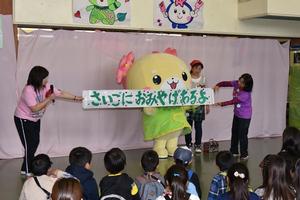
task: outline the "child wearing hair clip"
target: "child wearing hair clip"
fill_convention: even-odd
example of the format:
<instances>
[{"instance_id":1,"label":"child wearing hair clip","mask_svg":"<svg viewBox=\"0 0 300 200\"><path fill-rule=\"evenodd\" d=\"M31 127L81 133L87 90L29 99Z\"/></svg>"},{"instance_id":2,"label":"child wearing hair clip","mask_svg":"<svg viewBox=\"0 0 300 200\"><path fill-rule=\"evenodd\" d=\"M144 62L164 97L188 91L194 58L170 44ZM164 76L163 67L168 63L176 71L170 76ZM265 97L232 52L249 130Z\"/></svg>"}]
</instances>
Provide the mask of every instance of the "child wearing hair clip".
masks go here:
<instances>
[{"instance_id":1,"label":"child wearing hair clip","mask_svg":"<svg viewBox=\"0 0 300 200\"><path fill-rule=\"evenodd\" d=\"M218 196L217 200L260 200L260 199L254 192L250 192L249 189L249 173L248 169L244 164L240 163L235 163L229 168L228 173L229 185L230 191Z\"/></svg>"},{"instance_id":2,"label":"child wearing hair clip","mask_svg":"<svg viewBox=\"0 0 300 200\"><path fill-rule=\"evenodd\" d=\"M166 186L165 191L163 195L158 197L156 200L199 200L201 199L197 196L193 194L188 193L187 190L188 176L187 172L183 166L179 165L172 165L167 171L165 176Z\"/></svg>"}]
</instances>

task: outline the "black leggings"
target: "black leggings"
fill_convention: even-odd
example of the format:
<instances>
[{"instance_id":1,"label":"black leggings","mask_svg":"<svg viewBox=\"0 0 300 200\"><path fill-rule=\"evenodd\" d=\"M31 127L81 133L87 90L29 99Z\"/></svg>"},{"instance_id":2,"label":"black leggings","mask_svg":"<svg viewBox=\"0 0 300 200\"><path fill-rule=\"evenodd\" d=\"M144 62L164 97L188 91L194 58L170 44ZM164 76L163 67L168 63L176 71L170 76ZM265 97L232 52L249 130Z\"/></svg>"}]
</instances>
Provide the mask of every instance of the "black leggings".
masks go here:
<instances>
[{"instance_id":1,"label":"black leggings","mask_svg":"<svg viewBox=\"0 0 300 200\"><path fill-rule=\"evenodd\" d=\"M251 119L246 119L240 118L234 115L232 127L231 144L231 146L230 151L234 154L238 154L238 146L240 143L240 149L241 157L245 157L248 156L248 132L250 124Z\"/></svg>"},{"instance_id":2,"label":"black leggings","mask_svg":"<svg viewBox=\"0 0 300 200\"><path fill-rule=\"evenodd\" d=\"M37 149L39 144L40 134L40 119L36 122L35 122L28 120L19 118L15 116L14 117L14 121L21 141L24 148L24 156L23 163L21 169L21 171L23 171L27 173L31 173L31 163L34 157L34 155Z\"/></svg>"}]
</instances>

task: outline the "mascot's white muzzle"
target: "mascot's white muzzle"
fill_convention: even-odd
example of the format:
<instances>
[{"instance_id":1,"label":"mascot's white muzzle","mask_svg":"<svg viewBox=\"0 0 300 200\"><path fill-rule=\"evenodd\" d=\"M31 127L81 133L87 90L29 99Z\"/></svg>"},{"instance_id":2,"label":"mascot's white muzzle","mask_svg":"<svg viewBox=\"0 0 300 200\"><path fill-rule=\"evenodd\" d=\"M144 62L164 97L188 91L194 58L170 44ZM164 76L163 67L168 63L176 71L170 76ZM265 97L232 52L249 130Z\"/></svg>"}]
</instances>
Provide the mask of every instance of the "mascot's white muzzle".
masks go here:
<instances>
[{"instance_id":1,"label":"mascot's white muzzle","mask_svg":"<svg viewBox=\"0 0 300 200\"><path fill-rule=\"evenodd\" d=\"M186 89L186 87L185 82L181 79L176 78L178 77L172 77L167 79L166 79L163 83L161 87L161 89L167 90L174 89Z\"/></svg>"}]
</instances>

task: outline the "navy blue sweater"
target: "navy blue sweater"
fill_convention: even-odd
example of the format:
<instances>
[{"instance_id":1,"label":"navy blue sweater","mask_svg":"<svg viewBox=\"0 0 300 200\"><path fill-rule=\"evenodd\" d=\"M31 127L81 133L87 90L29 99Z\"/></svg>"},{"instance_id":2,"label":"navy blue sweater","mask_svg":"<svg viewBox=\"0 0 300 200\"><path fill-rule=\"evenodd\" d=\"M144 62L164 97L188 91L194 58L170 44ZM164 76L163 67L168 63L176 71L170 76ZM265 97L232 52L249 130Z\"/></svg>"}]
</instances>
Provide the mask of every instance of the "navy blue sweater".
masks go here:
<instances>
[{"instance_id":1,"label":"navy blue sweater","mask_svg":"<svg viewBox=\"0 0 300 200\"><path fill-rule=\"evenodd\" d=\"M99 200L99 192L97 183L93 176L93 172L80 166L74 165L69 165L66 169L65 171L69 173L78 179L79 179L83 192L84 200Z\"/></svg>"}]
</instances>

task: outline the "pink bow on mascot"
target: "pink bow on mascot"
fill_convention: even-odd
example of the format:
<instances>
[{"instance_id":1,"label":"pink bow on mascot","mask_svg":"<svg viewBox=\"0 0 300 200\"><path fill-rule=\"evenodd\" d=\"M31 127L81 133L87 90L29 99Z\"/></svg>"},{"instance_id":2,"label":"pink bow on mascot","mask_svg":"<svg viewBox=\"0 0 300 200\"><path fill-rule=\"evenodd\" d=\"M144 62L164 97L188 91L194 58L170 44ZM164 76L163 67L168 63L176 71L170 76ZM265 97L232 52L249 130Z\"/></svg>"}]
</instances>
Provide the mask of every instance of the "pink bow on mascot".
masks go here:
<instances>
[{"instance_id":1,"label":"pink bow on mascot","mask_svg":"<svg viewBox=\"0 0 300 200\"><path fill-rule=\"evenodd\" d=\"M119 84L123 84L124 88L129 89L147 89L159 90L182 89L189 89L191 86L191 77L187 67L183 61L176 56L176 50L168 48L162 53L154 53L148 54L134 61L134 56L132 52L129 53L122 58L119 65L117 76L117 81ZM182 134L190 133L191 128L186 119L184 107L145 107L143 110L143 117L144 139L147 141L154 140L154 145L153 149L157 152L160 158L167 158L168 156L172 156L177 147L178 141L178 137Z\"/></svg>"}]
</instances>

